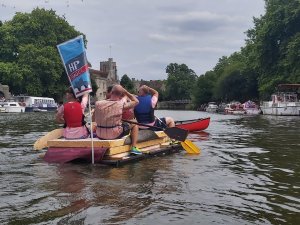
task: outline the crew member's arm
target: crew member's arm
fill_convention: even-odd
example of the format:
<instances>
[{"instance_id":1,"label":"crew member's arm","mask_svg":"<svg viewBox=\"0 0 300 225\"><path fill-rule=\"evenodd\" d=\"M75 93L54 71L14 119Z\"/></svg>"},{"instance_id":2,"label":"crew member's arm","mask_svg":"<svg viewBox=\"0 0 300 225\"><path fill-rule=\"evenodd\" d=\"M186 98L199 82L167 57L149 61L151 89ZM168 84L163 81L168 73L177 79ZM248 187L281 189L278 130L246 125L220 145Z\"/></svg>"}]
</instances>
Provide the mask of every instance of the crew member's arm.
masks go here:
<instances>
[{"instance_id":1,"label":"crew member's arm","mask_svg":"<svg viewBox=\"0 0 300 225\"><path fill-rule=\"evenodd\" d=\"M64 113L64 107L63 105L59 107L55 117L55 121L58 123L64 124L65 122L64 117L63 119Z\"/></svg>"},{"instance_id":2,"label":"crew member's arm","mask_svg":"<svg viewBox=\"0 0 300 225\"><path fill-rule=\"evenodd\" d=\"M143 85L148 91L151 95L152 96L158 97L157 98L158 100L159 94L155 89L154 89L146 85Z\"/></svg>"},{"instance_id":3,"label":"crew member's arm","mask_svg":"<svg viewBox=\"0 0 300 225\"><path fill-rule=\"evenodd\" d=\"M81 106L83 114L84 114L88 101L88 95L90 94L86 93L85 93L82 98L81 102Z\"/></svg>"},{"instance_id":4,"label":"crew member's arm","mask_svg":"<svg viewBox=\"0 0 300 225\"><path fill-rule=\"evenodd\" d=\"M145 85L141 86L145 88L143 89L146 89L149 94L150 92L150 94L152 97L151 101L152 107L153 108L155 108L157 104L159 95L159 93L154 89Z\"/></svg>"},{"instance_id":5,"label":"crew member's arm","mask_svg":"<svg viewBox=\"0 0 300 225\"><path fill-rule=\"evenodd\" d=\"M130 93L125 89L122 87L123 88L123 92L125 96L127 96L130 101L125 103L124 108L125 109L127 109L134 108L139 102L135 95L134 95Z\"/></svg>"}]
</instances>

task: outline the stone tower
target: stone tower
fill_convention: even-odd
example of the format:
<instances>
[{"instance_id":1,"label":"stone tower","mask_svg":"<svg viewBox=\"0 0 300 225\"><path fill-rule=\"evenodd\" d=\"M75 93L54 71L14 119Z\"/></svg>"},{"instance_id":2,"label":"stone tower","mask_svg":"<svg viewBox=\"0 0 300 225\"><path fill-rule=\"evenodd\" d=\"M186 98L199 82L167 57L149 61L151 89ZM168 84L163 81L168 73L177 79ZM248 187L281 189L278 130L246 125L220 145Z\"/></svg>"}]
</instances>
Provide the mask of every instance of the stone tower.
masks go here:
<instances>
[{"instance_id":1,"label":"stone tower","mask_svg":"<svg viewBox=\"0 0 300 225\"><path fill-rule=\"evenodd\" d=\"M100 62L100 72L107 73L108 73L107 80L107 86L109 86L113 84L119 83L119 79L117 73L117 69L116 62L113 62L113 58L108 58L108 61L106 61Z\"/></svg>"}]
</instances>

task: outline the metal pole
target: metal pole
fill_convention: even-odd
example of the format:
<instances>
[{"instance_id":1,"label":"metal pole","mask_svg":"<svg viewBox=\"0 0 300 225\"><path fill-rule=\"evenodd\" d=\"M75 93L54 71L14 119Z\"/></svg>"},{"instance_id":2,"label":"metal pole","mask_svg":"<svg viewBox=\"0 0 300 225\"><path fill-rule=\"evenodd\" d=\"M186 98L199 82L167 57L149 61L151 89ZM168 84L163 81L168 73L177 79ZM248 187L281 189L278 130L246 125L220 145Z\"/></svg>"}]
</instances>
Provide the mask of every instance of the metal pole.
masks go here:
<instances>
[{"instance_id":1,"label":"metal pole","mask_svg":"<svg viewBox=\"0 0 300 225\"><path fill-rule=\"evenodd\" d=\"M90 93L89 95L88 101L89 105L89 109L90 123L90 133L91 137L92 153L92 164L94 164L94 152L93 137L93 126L91 112L90 96Z\"/></svg>"}]
</instances>

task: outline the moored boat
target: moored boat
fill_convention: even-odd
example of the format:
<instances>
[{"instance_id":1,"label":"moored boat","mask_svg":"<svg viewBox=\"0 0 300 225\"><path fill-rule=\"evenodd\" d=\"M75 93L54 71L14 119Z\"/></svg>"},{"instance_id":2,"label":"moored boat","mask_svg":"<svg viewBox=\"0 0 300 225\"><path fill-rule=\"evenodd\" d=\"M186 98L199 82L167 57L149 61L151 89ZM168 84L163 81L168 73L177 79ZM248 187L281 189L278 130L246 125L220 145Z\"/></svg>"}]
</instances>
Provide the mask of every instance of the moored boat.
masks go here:
<instances>
[{"instance_id":1,"label":"moored boat","mask_svg":"<svg viewBox=\"0 0 300 225\"><path fill-rule=\"evenodd\" d=\"M14 96L15 101L19 102L22 106L25 106L25 111L27 112L31 112L39 110L44 111L56 111L58 106L57 105L57 104L53 98L43 97L38 97L21 95L19 96Z\"/></svg>"},{"instance_id":2,"label":"moored boat","mask_svg":"<svg viewBox=\"0 0 300 225\"><path fill-rule=\"evenodd\" d=\"M190 120L179 121L175 121L175 126L189 131L190 132L194 131L198 131L205 130L209 125L210 121L210 117L206 117L208 118L202 118Z\"/></svg>"},{"instance_id":3,"label":"moored boat","mask_svg":"<svg viewBox=\"0 0 300 225\"><path fill-rule=\"evenodd\" d=\"M64 163L77 161L92 162L92 145L94 150L94 163L109 164L118 166L132 161L143 159L147 157L155 156L155 155L172 153L182 149L180 144L173 144L168 136L162 131L154 132L150 130L145 130L139 133L138 143L137 146L143 153L142 155L130 155L130 146L131 140L128 136L121 139L111 140L101 140L93 138L93 143L91 139L92 138L71 140L61 139L57 139L49 140L47 144L48 145L48 149L44 157L44 161L51 163Z\"/></svg>"},{"instance_id":4,"label":"moored boat","mask_svg":"<svg viewBox=\"0 0 300 225\"><path fill-rule=\"evenodd\" d=\"M240 115L246 114L246 112L243 108L243 105L239 102L232 102L228 104L227 104L224 110L224 112L225 114Z\"/></svg>"},{"instance_id":5,"label":"moored boat","mask_svg":"<svg viewBox=\"0 0 300 225\"><path fill-rule=\"evenodd\" d=\"M25 107L21 105L17 102L13 101L3 101L5 102L0 102L0 112L11 113L16 113L25 112Z\"/></svg>"},{"instance_id":6,"label":"moored boat","mask_svg":"<svg viewBox=\"0 0 300 225\"><path fill-rule=\"evenodd\" d=\"M261 108L264 115L273 115L292 116L300 116L300 102L298 97L299 93L297 91L291 92L283 91L284 90L289 89L295 90L299 90L300 86L300 84L282 84L278 86L278 90L283 90L281 91L279 91L271 96L271 101L263 101L261 105Z\"/></svg>"},{"instance_id":7,"label":"moored boat","mask_svg":"<svg viewBox=\"0 0 300 225\"><path fill-rule=\"evenodd\" d=\"M249 100L250 101L248 101L244 103L243 104L243 108L246 112L247 115L256 115L261 114L262 111L261 110L258 105L254 102Z\"/></svg>"},{"instance_id":8,"label":"moored boat","mask_svg":"<svg viewBox=\"0 0 300 225\"><path fill-rule=\"evenodd\" d=\"M206 107L206 112L210 112L213 113L217 112L218 107L216 103L214 102L209 102L207 108Z\"/></svg>"}]
</instances>

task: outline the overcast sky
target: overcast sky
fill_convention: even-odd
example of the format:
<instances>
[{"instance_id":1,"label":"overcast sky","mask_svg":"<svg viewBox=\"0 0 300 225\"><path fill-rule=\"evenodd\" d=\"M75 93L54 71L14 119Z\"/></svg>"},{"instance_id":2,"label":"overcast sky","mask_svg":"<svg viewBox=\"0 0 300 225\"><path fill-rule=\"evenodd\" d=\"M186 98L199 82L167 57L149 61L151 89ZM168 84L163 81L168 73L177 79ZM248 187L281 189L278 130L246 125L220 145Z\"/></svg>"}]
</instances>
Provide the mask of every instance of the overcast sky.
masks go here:
<instances>
[{"instance_id":1,"label":"overcast sky","mask_svg":"<svg viewBox=\"0 0 300 225\"><path fill-rule=\"evenodd\" d=\"M85 34L88 40L87 51L87 56L94 69L99 69L101 61L105 61L111 56L117 64L119 78L125 74L132 78L148 80L163 79L167 78L165 71L166 66L171 63L185 64L199 75L213 68L222 56L228 56L242 47L246 38L245 31L253 27L253 17L258 17L265 13L264 0L117 0L0 0L0 20L4 21L11 20L16 12L29 12L36 7L42 7L55 10L58 15L64 15L67 21L79 31Z\"/></svg>"}]
</instances>

